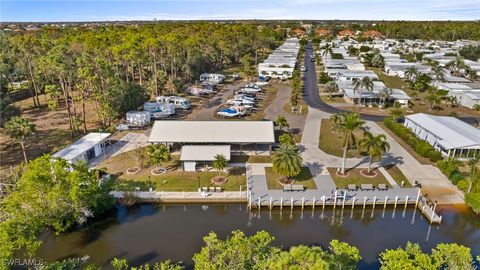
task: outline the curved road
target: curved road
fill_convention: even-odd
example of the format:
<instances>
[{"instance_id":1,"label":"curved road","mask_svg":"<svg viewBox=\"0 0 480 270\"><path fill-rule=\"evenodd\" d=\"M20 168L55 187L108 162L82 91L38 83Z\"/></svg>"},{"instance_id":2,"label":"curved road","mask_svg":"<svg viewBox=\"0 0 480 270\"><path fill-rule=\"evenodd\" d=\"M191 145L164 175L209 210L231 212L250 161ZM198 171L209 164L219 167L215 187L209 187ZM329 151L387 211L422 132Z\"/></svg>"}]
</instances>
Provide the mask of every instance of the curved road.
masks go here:
<instances>
[{"instance_id":1,"label":"curved road","mask_svg":"<svg viewBox=\"0 0 480 270\"><path fill-rule=\"evenodd\" d=\"M305 56L304 63L306 70L304 73L304 86L302 94L304 101L307 105L311 107L331 114L336 113L341 113L345 111L341 109L334 107L324 102L320 99L314 62L312 62L308 56L313 53L312 43L309 41L305 47ZM382 122L386 116L376 115L367 114L361 113L361 117L365 120L369 121ZM473 117L457 117L460 119L470 124L475 125L477 120Z\"/></svg>"}]
</instances>

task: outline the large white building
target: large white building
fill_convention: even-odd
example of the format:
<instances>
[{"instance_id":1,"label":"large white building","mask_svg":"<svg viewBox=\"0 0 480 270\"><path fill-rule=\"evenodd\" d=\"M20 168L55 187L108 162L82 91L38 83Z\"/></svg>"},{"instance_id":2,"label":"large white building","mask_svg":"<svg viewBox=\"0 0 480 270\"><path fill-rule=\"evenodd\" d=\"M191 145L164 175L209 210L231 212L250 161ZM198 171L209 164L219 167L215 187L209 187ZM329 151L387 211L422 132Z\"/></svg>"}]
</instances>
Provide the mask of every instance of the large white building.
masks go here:
<instances>
[{"instance_id":1,"label":"large white building","mask_svg":"<svg viewBox=\"0 0 480 270\"><path fill-rule=\"evenodd\" d=\"M431 115L422 113L410 115L405 116L405 120L404 125L412 131L419 138L426 141L431 145L445 157L454 157L462 160L466 160L476 155L480 155L480 130L454 117L440 116Z\"/></svg>"},{"instance_id":2,"label":"large white building","mask_svg":"<svg viewBox=\"0 0 480 270\"><path fill-rule=\"evenodd\" d=\"M285 41L285 43L272 52L268 57L263 63L258 64L258 76L268 76L274 78L288 78L292 77L295 66L298 53L300 46L297 38L290 38Z\"/></svg>"},{"instance_id":3,"label":"large white building","mask_svg":"<svg viewBox=\"0 0 480 270\"><path fill-rule=\"evenodd\" d=\"M217 154L223 154L229 161L231 153L238 153L242 154L246 151L256 154L259 152L263 154L269 155L271 148L271 144L275 143L274 130L274 125L272 121L155 121L149 137L148 142L153 143L161 143L170 145L175 148L181 148L181 155L180 159L183 163L184 170L189 171L195 170L198 163L212 162Z\"/></svg>"}]
</instances>

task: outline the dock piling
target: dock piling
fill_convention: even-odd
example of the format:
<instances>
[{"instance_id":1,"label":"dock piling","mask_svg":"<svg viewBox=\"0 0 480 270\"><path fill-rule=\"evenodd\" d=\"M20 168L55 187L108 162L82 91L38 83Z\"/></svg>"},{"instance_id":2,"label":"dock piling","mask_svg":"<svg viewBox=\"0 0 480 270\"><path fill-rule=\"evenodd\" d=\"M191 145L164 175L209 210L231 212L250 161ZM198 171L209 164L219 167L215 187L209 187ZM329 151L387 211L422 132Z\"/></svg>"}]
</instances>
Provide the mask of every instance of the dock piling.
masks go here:
<instances>
[{"instance_id":1,"label":"dock piling","mask_svg":"<svg viewBox=\"0 0 480 270\"><path fill-rule=\"evenodd\" d=\"M302 211L304 209L304 205L305 201L304 197L302 197Z\"/></svg>"},{"instance_id":2,"label":"dock piling","mask_svg":"<svg viewBox=\"0 0 480 270\"><path fill-rule=\"evenodd\" d=\"M344 209L346 197L346 192L344 192L343 200L342 205L342 211Z\"/></svg>"},{"instance_id":3,"label":"dock piling","mask_svg":"<svg viewBox=\"0 0 480 270\"><path fill-rule=\"evenodd\" d=\"M283 208L283 197L281 197L280 206L281 211Z\"/></svg>"},{"instance_id":4,"label":"dock piling","mask_svg":"<svg viewBox=\"0 0 480 270\"><path fill-rule=\"evenodd\" d=\"M419 207L418 206L419 201L421 193L421 189L419 187L418 191L415 205L415 208Z\"/></svg>"},{"instance_id":5,"label":"dock piling","mask_svg":"<svg viewBox=\"0 0 480 270\"><path fill-rule=\"evenodd\" d=\"M291 197L291 210L293 210L294 202L293 197Z\"/></svg>"},{"instance_id":6,"label":"dock piling","mask_svg":"<svg viewBox=\"0 0 480 270\"><path fill-rule=\"evenodd\" d=\"M313 197L312 208L313 211L315 208L316 203L316 199L317 198Z\"/></svg>"},{"instance_id":7,"label":"dock piling","mask_svg":"<svg viewBox=\"0 0 480 270\"><path fill-rule=\"evenodd\" d=\"M258 206L259 210L261 206L261 200L259 196L258 198Z\"/></svg>"}]
</instances>

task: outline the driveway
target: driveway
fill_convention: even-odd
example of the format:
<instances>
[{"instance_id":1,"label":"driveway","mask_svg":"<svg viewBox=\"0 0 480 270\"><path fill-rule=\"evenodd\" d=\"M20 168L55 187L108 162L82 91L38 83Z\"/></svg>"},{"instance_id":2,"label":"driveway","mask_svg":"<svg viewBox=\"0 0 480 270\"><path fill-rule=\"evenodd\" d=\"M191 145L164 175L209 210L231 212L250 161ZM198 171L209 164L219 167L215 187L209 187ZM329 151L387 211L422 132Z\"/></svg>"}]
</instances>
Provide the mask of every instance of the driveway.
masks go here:
<instances>
[{"instance_id":1,"label":"driveway","mask_svg":"<svg viewBox=\"0 0 480 270\"><path fill-rule=\"evenodd\" d=\"M434 166L421 164L379 126L374 122L370 121L366 121L366 126L370 132L376 135L381 134L386 135L387 140L390 145L390 150L384 157L381 163L374 163L374 166L393 164L397 165L411 183L418 181L422 186L422 190L423 194L428 194L429 198L442 204L463 204L464 202L462 195L454 185ZM341 167L342 161L341 157L330 155L319 149L319 145L321 121L330 117L330 114L310 107L305 125L301 142L299 146L304 163L308 164L312 172L318 171L322 171L327 167ZM368 165L368 157L363 158L351 158L347 159L346 168L366 168Z\"/></svg>"}]
</instances>

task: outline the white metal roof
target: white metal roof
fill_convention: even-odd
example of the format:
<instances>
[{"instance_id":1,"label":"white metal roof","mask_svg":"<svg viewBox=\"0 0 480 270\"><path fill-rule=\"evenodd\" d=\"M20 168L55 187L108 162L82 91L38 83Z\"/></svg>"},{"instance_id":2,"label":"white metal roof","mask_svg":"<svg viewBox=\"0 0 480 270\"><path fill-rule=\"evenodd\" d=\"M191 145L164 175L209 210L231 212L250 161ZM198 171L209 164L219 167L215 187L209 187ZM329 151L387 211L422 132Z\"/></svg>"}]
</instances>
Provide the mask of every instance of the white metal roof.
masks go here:
<instances>
[{"instance_id":1,"label":"white metal roof","mask_svg":"<svg viewBox=\"0 0 480 270\"><path fill-rule=\"evenodd\" d=\"M180 161L213 161L216 155L224 155L230 161L230 145L186 145L182 147Z\"/></svg>"},{"instance_id":2,"label":"white metal roof","mask_svg":"<svg viewBox=\"0 0 480 270\"><path fill-rule=\"evenodd\" d=\"M410 120L442 140L439 142L448 149L459 148L480 148L480 130L454 117L442 116L438 116L421 113L405 116L405 118Z\"/></svg>"},{"instance_id":3,"label":"white metal roof","mask_svg":"<svg viewBox=\"0 0 480 270\"><path fill-rule=\"evenodd\" d=\"M63 149L52 155L54 157L62 158L66 160L73 160L82 154L93 148L97 144L101 142L111 135L111 133L90 133Z\"/></svg>"},{"instance_id":4,"label":"white metal roof","mask_svg":"<svg viewBox=\"0 0 480 270\"><path fill-rule=\"evenodd\" d=\"M256 143L274 143L274 126L272 121L170 121L155 121L148 140L149 142L166 143Z\"/></svg>"}]
</instances>

